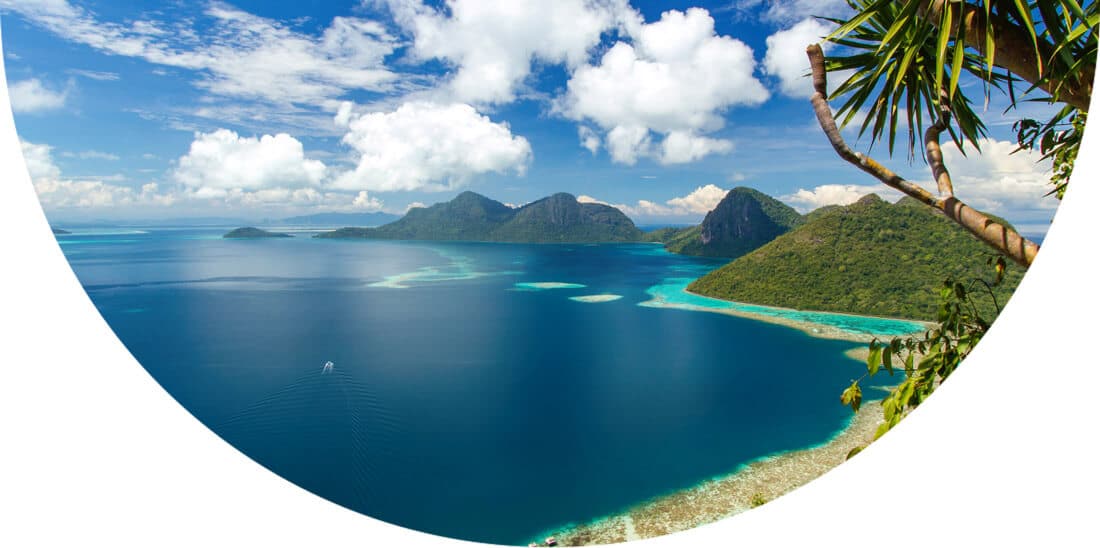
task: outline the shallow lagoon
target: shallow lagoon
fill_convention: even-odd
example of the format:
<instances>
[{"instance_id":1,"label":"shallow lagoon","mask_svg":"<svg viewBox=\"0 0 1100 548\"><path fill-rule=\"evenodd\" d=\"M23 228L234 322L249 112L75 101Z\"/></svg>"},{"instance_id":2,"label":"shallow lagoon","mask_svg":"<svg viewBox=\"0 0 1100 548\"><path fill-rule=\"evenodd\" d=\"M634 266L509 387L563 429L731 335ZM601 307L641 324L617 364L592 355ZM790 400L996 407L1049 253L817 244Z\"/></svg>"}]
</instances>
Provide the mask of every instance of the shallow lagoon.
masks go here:
<instances>
[{"instance_id":1,"label":"shallow lagoon","mask_svg":"<svg viewBox=\"0 0 1100 548\"><path fill-rule=\"evenodd\" d=\"M837 394L862 367L842 354L854 344L811 337L796 329L720 314L699 313L694 307L724 306L682 292L683 283L718 265L717 261L676 256L648 244L583 246L341 241L305 239L222 241L217 230L146 231L139 234L58 237L85 243L63 245L79 278L116 333L151 374L191 412L249 456L309 490L372 516L420 530L473 540L520 543L545 530L617 512L646 499L727 473L760 456L819 444L846 425L852 413L837 403ZM579 303L575 297L621 295L621 299ZM332 374L321 374L325 361L335 362Z\"/></svg>"}]
</instances>

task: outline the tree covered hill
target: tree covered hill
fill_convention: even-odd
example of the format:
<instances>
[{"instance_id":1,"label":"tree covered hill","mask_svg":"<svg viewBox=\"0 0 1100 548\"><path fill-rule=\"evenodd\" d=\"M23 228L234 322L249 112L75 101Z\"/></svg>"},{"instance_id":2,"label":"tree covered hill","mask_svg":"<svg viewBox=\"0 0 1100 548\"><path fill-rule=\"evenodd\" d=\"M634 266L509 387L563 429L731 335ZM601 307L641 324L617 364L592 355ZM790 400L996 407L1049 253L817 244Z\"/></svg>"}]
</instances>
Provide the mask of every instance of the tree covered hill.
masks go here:
<instances>
[{"instance_id":1,"label":"tree covered hill","mask_svg":"<svg viewBox=\"0 0 1100 548\"><path fill-rule=\"evenodd\" d=\"M585 243L641 241L643 234L626 215L617 209L602 204L580 203L570 194L558 193L515 209L474 192L467 191L458 195L455 199L425 208L413 208L401 219L376 228L345 228L316 235L320 238L350 238L541 243Z\"/></svg>"},{"instance_id":2,"label":"tree covered hill","mask_svg":"<svg viewBox=\"0 0 1100 548\"><path fill-rule=\"evenodd\" d=\"M804 224L701 278L689 286L689 290L703 295L737 301L808 310L829 311L931 320L935 318L938 304L938 290L944 278L951 277L964 283L977 278L989 280L992 270L986 263L992 252L986 245L938 212L906 197L894 205L872 194L849 206L834 206L811 213ZM998 303L1003 306L1023 276L1023 269L1011 264L1007 269L1005 283L995 289Z\"/></svg>"},{"instance_id":3,"label":"tree covered hill","mask_svg":"<svg viewBox=\"0 0 1100 548\"><path fill-rule=\"evenodd\" d=\"M791 207L757 190L745 187L738 187L731 190L715 208L709 212L700 225L676 231L665 230L659 234L653 234L647 239L663 242L669 251L689 255L736 258L765 244L803 222L802 216Z\"/></svg>"}]
</instances>

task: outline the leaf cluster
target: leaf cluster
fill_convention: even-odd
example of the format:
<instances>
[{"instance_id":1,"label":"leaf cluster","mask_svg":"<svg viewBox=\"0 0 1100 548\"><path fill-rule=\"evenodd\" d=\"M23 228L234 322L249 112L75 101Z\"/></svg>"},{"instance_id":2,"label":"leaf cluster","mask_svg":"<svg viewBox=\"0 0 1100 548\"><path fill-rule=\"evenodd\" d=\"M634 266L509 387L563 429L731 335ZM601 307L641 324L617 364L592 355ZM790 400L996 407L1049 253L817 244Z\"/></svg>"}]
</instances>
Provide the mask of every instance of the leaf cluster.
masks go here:
<instances>
[{"instance_id":1,"label":"leaf cluster","mask_svg":"<svg viewBox=\"0 0 1100 548\"><path fill-rule=\"evenodd\" d=\"M1018 150L1036 150L1042 155L1042 159L1052 161L1052 173L1050 181L1054 188L1047 194L1062 199L1067 188L1073 166L1079 151L1088 114L1066 106L1048 121L1042 123L1034 119L1024 119L1016 122L1013 127L1017 132Z\"/></svg>"},{"instance_id":2,"label":"leaf cluster","mask_svg":"<svg viewBox=\"0 0 1100 548\"><path fill-rule=\"evenodd\" d=\"M990 259L996 278L991 282L976 278L967 284L950 279L945 280L939 290L940 303L936 326L918 337L894 338L889 341L872 340L868 347L867 371L861 378L853 380L840 396L841 403L857 411L862 403L862 384L884 370L891 377L900 371L906 377L882 400L883 420L875 433L875 440L894 427L906 414L926 400L938 386L952 374L989 329L992 319L983 314L979 301L989 300L997 312L1001 309L992 287L1003 282L1006 265L1004 257L998 256ZM860 447L852 451L850 456L859 451Z\"/></svg>"},{"instance_id":3,"label":"leaf cluster","mask_svg":"<svg viewBox=\"0 0 1100 548\"><path fill-rule=\"evenodd\" d=\"M826 58L826 71L850 74L832 94L843 98L836 116L843 126L861 119L860 136L870 135L872 145L886 139L891 156L900 133L904 130L910 162L926 128L939 122L962 152L967 142L980 152L979 139L988 133L961 84L966 76L982 81L986 105L992 88L1006 92L1012 109L1018 104L1017 85L1027 78L1023 96L1043 89L1048 94L1032 100L1060 103L1069 88L1088 90L1096 67L1100 2L1091 0L847 0L856 13L848 20L830 19L838 28L825 39L841 47L837 55ZM1054 160L1053 194L1061 198L1075 159L1086 112L1068 105L1047 121L1024 119L1016 124L1020 148L1039 149L1045 158ZM997 65L1009 55L1025 77ZM1008 33L1024 41L1013 50L1000 43Z\"/></svg>"}]
</instances>

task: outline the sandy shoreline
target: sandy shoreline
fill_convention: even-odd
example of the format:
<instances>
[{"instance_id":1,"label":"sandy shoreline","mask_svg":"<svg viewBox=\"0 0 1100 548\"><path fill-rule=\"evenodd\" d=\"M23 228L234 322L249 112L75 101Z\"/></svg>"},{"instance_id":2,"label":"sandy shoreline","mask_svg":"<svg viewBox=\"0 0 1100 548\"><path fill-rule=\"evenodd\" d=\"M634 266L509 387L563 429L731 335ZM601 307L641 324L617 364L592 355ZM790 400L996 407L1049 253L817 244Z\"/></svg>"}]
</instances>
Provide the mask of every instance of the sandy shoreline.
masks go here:
<instances>
[{"instance_id":1,"label":"sandy shoreline","mask_svg":"<svg viewBox=\"0 0 1100 548\"><path fill-rule=\"evenodd\" d=\"M702 307L695 307L699 310L725 314L794 328L814 337L863 343L869 343L876 335L849 332L837 327L814 322L758 313L736 309L726 309ZM882 319L909 322L921 325L922 329L911 334L919 333L932 325L928 322L903 318L894 318L882 317ZM857 317L875 317L855 314L827 312L834 315ZM814 311L800 311L778 307L768 307L784 310L789 310L799 312L816 312ZM889 340L893 336L878 336L879 340ZM702 297L707 297L684 289L686 293ZM725 301L737 304L751 304L732 301ZM681 308L678 304L667 306ZM765 305L750 305L754 306L767 306Z\"/></svg>"},{"instance_id":2,"label":"sandy shoreline","mask_svg":"<svg viewBox=\"0 0 1100 548\"><path fill-rule=\"evenodd\" d=\"M689 529L729 517L781 496L811 481L844 462L851 449L871 443L882 418L881 402L876 400L890 390L887 386L869 387L882 394L867 394L868 398L846 427L821 445L766 456L741 467L727 475L708 480L696 486L652 499L621 513L578 526L563 527L551 533L564 546L608 544L653 537ZM868 343L873 336L853 333L828 325L731 309L692 307L698 310L727 314L799 329L812 336L861 343ZM864 344L845 351L847 357L862 362L867 360L868 349ZM905 376L902 372L900 377L883 377L884 382L899 381ZM683 308L680 304L668 307Z\"/></svg>"},{"instance_id":3,"label":"sandy shoreline","mask_svg":"<svg viewBox=\"0 0 1100 548\"><path fill-rule=\"evenodd\" d=\"M697 486L647 501L623 513L578 526L565 528L552 533L561 545L572 546L615 543L658 536L714 522L750 509L759 503L772 500L805 484L845 461L850 449L870 442L882 417L881 405L877 402L866 402L847 427L823 445L764 457L746 465L726 476L705 481Z\"/></svg>"}]
</instances>

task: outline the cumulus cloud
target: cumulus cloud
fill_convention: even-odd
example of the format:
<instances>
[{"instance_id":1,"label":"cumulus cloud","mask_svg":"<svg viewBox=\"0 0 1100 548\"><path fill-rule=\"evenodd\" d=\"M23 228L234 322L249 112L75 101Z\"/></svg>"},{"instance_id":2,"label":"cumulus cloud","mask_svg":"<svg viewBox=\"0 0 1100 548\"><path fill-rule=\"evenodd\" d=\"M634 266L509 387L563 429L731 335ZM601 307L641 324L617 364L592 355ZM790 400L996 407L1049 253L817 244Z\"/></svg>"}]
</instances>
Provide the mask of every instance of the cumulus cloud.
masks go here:
<instances>
[{"instance_id":1,"label":"cumulus cloud","mask_svg":"<svg viewBox=\"0 0 1100 548\"><path fill-rule=\"evenodd\" d=\"M584 203L597 203L616 207L632 218L677 217L700 217L712 210L724 198L728 191L711 184L697 188L685 196L673 198L662 203L645 200L639 200L634 204L612 204L585 194L577 197L578 201Z\"/></svg>"},{"instance_id":2,"label":"cumulus cloud","mask_svg":"<svg viewBox=\"0 0 1100 548\"><path fill-rule=\"evenodd\" d=\"M631 13L626 1L558 0L551 2L501 2L485 0L451 0L442 9L427 7L418 0L389 0L389 5L397 20L414 38L413 54L420 59L439 58L457 67L447 86L451 99L462 102L483 103L511 102L515 97L517 88L530 73L533 61L576 66L585 61L590 50L599 44L602 33L615 25L624 14Z\"/></svg>"},{"instance_id":3,"label":"cumulus cloud","mask_svg":"<svg viewBox=\"0 0 1100 548\"><path fill-rule=\"evenodd\" d=\"M602 141L599 135L591 128L587 126L582 125L578 127L578 134L582 147L588 150L594 155L597 155L602 145Z\"/></svg>"},{"instance_id":4,"label":"cumulus cloud","mask_svg":"<svg viewBox=\"0 0 1100 548\"><path fill-rule=\"evenodd\" d=\"M41 203L47 209L93 209L118 211L177 205L189 208L228 208L277 211L383 211L385 202L365 191L354 193L326 189L322 182L321 186L290 186L301 181L295 177L283 178L271 176L273 170L304 170L306 178L317 176L309 173L312 161L301 158L300 147L284 141L287 137L241 138L230 132L219 134L198 135L186 162L181 159L184 181L178 181L165 190L155 181L139 186L112 184L124 177L65 177L53 158L53 149L48 145L21 141L25 162ZM229 185L231 172L220 178L210 178L202 169L219 154L232 158L226 165L240 175L240 165L250 165L258 169L256 174L236 179L240 184ZM267 161L286 152L288 163L281 166Z\"/></svg>"},{"instance_id":5,"label":"cumulus cloud","mask_svg":"<svg viewBox=\"0 0 1100 548\"><path fill-rule=\"evenodd\" d=\"M126 186L111 184L101 179L92 178L74 179L64 178L60 169L54 162L52 156L52 146L21 141L21 146L29 175L44 208L49 209L78 208L98 208L140 204L149 205L171 205L176 199L173 194L161 193L156 183L149 183L137 189Z\"/></svg>"},{"instance_id":6,"label":"cumulus cloud","mask_svg":"<svg viewBox=\"0 0 1100 548\"><path fill-rule=\"evenodd\" d=\"M69 91L53 89L46 85L36 78L15 82L9 86L9 97L12 109L16 113L31 114L60 109L64 106Z\"/></svg>"},{"instance_id":7,"label":"cumulus cloud","mask_svg":"<svg viewBox=\"0 0 1100 548\"><path fill-rule=\"evenodd\" d=\"M605 52L597 65L586 64L579 66L568 81L566 94L555 103L555 110L569 119L590 122L604 131L606 146L613 161L631 165L642 157L651 157L664 164L691 162L708 154L727 152L733 147L731 142L704 136L724 126L723 111L735 105L758 105L768 99L768 92L753 75L755 64L752 50L741 41L715 34L714 21L706 10L693 8L683 12L673 10L665 12L659 21L649 24L638 22L626 26L634 43L618 42ZM664 137L655 145L653 133Z\"/></svg>"},{"instance_id":8,"label":"cumulus cloud","mask_svg":"<svg viewBox=\"0 0 1100 548\"><path fill-rule=\"evenodd\" d=\"M717 205L726 195L728 191L711 184L696 188L694 191L683 197L674 198L667 201L667 204L675 209L687 212L699 214L705 214L714 209Z\"/></svg>"},{"instance_id":9,"label":"cumulus cloud","mask_svg":"<svg viewBox=\"0 0 1100 548\"><path fill-rule=\"evenodd\" d=\"M1058 201L1052 197L1043 198L1052 188L1049 182L1051 174L1051 162L1041 160L1041 154L1031 151L1012 152L1018 147L1015 143L986 138L979 141L981 154L971 151L966 157L954 147L944 147L944 161L952 176L956 195L974 208L1009 217L1032 218L1036 216L1049 216L1049 211L1057 207ZM929 178L928 188L934 187Z\"/></svg>"},{"instance_id":10,"label":"cumulus cloud","mask_svg":"<svg viewBox=\"0 0 1100 548\"><path fill-rule=\"evenodd\" d=\"M381 211L383 208L383 202L377 198L372 196L369 196L367 191L364 190L359 192L352 201L352 206L354 209L371 212Z\"/></svg>"},{"instance_id":11,"label":"cumulus cloud","mask_svg":"<svg viewBox=\"0 0 1100 548\"><path fill-rule=\"evenodd\" d=\"M974 208L1006 217L1011 221L1016 218L1025 221L1046 220L1058 203L1057 199L1043 196L1051 190L1049 179L1051 172L1050 161L1041 161L1041 155L1030 151L1012 152L1018 147L1015 143L986 138L979 141L981 153L971 151L966 157L954 146L944 147L944 161L952 176L956 195ZM864 195L874 193L885 199L893 201L902 197L901 193L882 185L851 185L829 184L801 190L779 198L803 212L827 205L846 205L854 202ZM923 178L912 178L935 193L935 185L926 169L921 174Z\"/></svg>"},{"instance_id":12,"label":"cumulus cloud","mask_svg":"<svg viewBox=\"0 0 1100 548\"><path fill-rule=\"evenodd\" d=\"M767 49L763 63L766 73L778 79L781 93L793 97L807 97L812 95L812 88L808 76L810 68L805 48L810 44L821 42L823 37L831 32L831 27L816 19L807 18L790 28L776 32L766 39ZM844 81L834 76L831 80Z\"/></svg>"},{"instance_id":13,"label":"cumulus cloud","mask_svg":"<svg viewBox=\"0 0 1100 548\"><path fill-rule=\"evenodd\" d=\"M801 189L791 194L781 196L780 200L787 203L799 211L803 213L828 205L848 205L854 203L864 196L873 193L888 201L895 201L901 197L900 193L884 185L855 185L828 184L818 186L812 189Z\"/></svg>"},{"instance_id":14,"label":"cumulus cloud","mask_svg":"<svg viewBox=\"0 0 1100 548\"><path fill-rule=\"evenodd\" d=\"M427 102L409 102L391 112L375 112L347 118L347 133L342 140L359 155L356 169L340 174L334 181L335 188L378 191L441 191L456 188L477 175L489 173L512 173L523 175L532 157L531 146L523 136L514 136L506 123L495 123L466 103L438 104Z\"/></svg>"},{"instance_id":15,"label":"cumulus cloud","mask_svg":"<svg viewBox=\"0 0 1100 548\"><path fill-rule=\"evenodd\" d=\"M188 153L179 159L177 167L173 174L175 180L202 196L211 197L226 195L229 190L247 190L314 187L320 185L326 173L326 167L321 161L306 159L301 142L285 133L255 137L241 137L235 132L225 129L219 129L211 133L196 133Z\"/></svg>"}]
</instances>

